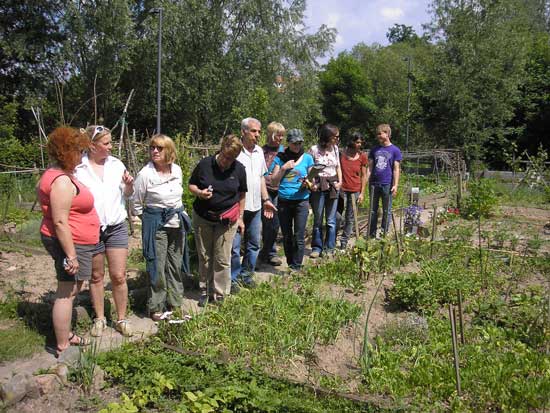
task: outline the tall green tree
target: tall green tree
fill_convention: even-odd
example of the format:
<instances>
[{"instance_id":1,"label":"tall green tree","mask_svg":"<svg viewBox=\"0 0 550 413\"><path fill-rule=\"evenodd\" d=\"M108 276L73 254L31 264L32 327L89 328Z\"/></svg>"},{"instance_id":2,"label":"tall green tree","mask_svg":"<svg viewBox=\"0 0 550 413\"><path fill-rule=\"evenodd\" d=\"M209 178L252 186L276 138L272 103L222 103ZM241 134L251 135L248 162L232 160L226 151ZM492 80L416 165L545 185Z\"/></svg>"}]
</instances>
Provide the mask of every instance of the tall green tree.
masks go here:
<instances>
[{"instance_id":1,"label":"tall green tree","mask_svg":"<svg viewBox=\"0 0 550 413\"><path fill-rule=\"evenodd\" d=\"M527 52L525 45L528 35L529 22L525 2L518 0L436 0L432 2L433 20L430 28L433 41L437 42L437 50L431 72L425 88L424 104L425 120L430 133L438 138L437 145L449 147L463 147L469 158L484 158L485 154L493 153L498 150L498 145L517 132L509 123L519 102L521 85L524 77Z\"/></svg>"},{"instance_id":2,"label":"tall green tree","mask_svg":"<svg viewBox=\"0 0 550 413\"><path fill-rule=\"evenodd\" d=\"M325 71L320 74L321 89L323 94L323 112L327 120L339 126L344 132L352 128L367 129L371 128L372 117L377 108L374 102L372 83L357 59L348 53L344 52L339 54L337 58L330 60Z\"/></svg>"}]
</instances>

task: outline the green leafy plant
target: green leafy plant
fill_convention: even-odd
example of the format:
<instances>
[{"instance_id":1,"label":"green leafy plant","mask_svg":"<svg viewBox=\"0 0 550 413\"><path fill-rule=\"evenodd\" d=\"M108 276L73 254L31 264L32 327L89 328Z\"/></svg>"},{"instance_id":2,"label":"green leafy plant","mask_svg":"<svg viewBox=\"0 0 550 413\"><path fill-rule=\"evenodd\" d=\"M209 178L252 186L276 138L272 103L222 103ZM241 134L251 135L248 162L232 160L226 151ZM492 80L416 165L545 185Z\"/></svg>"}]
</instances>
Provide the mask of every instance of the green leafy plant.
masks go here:
<instances>
[{"instance_id":1,"label":"green leafy plant","mask_svg":"<svg viewBox=\"0 0 550 413\"><path fill-rule=\"evenodd\" d=\"M498 199L492 181L485 179L480 179L469 182L469 195L463 199L461 209L460 211L462 216L469 219L481 217L488 217L496 213L498 204Z\"/></svg>"}]
</instances>

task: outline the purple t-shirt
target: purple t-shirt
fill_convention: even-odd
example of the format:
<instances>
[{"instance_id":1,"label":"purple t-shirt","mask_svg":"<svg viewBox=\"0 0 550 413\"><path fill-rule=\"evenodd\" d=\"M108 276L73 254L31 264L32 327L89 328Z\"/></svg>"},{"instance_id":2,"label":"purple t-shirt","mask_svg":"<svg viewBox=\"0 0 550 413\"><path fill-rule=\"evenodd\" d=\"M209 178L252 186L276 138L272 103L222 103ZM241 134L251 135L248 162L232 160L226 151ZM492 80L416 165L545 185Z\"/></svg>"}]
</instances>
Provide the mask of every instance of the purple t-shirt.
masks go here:
<instances>
[{"instance_id":1,"label":"purple t-shirt","mask_svg":"<svg viewBox=\"0 0 550 413\"><path fill-rule=\"evenodd\" d=\"M392 144L388 146L375 146L369 153L369 159L374 161L372 172L370 178L370 184L375 184L379 185L392 184L394 161L402 161L402 155L400 149Z\"/></svg>"}]
</instances>

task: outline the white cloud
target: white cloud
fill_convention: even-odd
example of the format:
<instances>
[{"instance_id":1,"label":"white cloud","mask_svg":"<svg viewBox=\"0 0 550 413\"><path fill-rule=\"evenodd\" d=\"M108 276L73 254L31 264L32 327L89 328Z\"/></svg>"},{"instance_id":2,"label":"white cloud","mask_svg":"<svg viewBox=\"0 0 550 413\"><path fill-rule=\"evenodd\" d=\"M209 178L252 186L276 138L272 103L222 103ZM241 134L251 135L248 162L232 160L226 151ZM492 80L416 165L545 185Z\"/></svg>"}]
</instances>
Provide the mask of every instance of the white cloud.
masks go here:
<instances>
[{"instance_id":1,"label":"white cloud","mask_svg":"<svg viewBox=\"0 0 550 413\"><path fill-rule=\"evenodd\" d=\"M380 13L384 19L389 20L394 20L399 18L403 16L404 13L402 9L397 7L386 7L382 9Z\"/></svg>"}]
</instances>

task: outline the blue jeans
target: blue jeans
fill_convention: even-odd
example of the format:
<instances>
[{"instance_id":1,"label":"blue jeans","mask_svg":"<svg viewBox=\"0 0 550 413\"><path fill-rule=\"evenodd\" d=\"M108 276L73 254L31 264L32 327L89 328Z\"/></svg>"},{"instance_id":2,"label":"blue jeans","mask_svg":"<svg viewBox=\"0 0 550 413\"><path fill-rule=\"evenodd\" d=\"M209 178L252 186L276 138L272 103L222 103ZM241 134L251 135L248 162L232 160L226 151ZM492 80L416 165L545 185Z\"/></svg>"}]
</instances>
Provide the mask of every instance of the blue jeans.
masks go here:
<instances>
[{"instance_id":1,"label":"blue jeans","mask_svg":"<svg viewBox=\"0 0 550 413\"><path fill-rule=\"evenodd\" d=\"M278 215L275 211L273 218L269 219L265 218L262 213L262 238L263 244L259 256L266 261L272 258L277 256L275 244L280 225ZM278 203L278 192L268 191L271 202L277 207Z\"/></svg>"},{"instance_id":2,"label":"blue jeans","mask_svg":"<svg viewBox=\"0 0 550 413\"><path fill-rule=\"evenodd\" d=\"M310 196L310 201L314 215L313 232L311 245L312 251L321 253L324 250L333 251L336 243L336 217L338 201L338 196L334 199L330 199L330 191L313 191ZM323 216L325 217L326 225L326 232L323 231Z\"/></svg>"},{"instance_id":3,"label":"blue jeans","mask_svg":"<svg viewBox=\"0 0 550 413\"><path fill-rule=\"evenodd\" d=\"M290 268L298 270L302 267L305 245L305 232L309 210L309 200L291 200L279 199L278 214L284 241L283 244L287 263Z\"/></svg>"},{"instance_id":4,"label":"blue jeans","mask_svg":"<svg viewBox=\"0 0 550 413\"><path fill-rule=\"evenodd\" d=\"M232 247L231 270L231 282L237 282L239 277L246 283L251 281L251 277L255 270L256 263L260 248L261 226L261 210L255 211L254 212L245 210L243 218L245 229L244 237L245 245L245 253L241 263L240 254L242 233L238 232L235 235Z\"/></svg>"},{"instance_id":5,"label":"blue jeans","mask_svg":"<svg viewBox=\"0 0 550 413\"><path fill-rule=\"evenodd\" d=\"M358 192L352 192L344 191L345 205L345 219L343 231L340 241L342 246L346 246L351 235L353 230L354 222L354 211L352 203L352 195L355 199L356 204L360 193Z\"/></svg>"},{"instance_id":6,"label":"blue jeans","mask_svg":"<svg viewBox=\"0 0 550 413\"><path fill-rule=\"evenodd\" d=\"M383 213L381 226L384 234L388 233L391 211L392 200L391 187L390 183L383 185L369 185L370 196L372 201L369 228L369 237L373 238L376 236L378 216L379 200L382 199L382 209Z\"/></svg>"}]
</instances>

